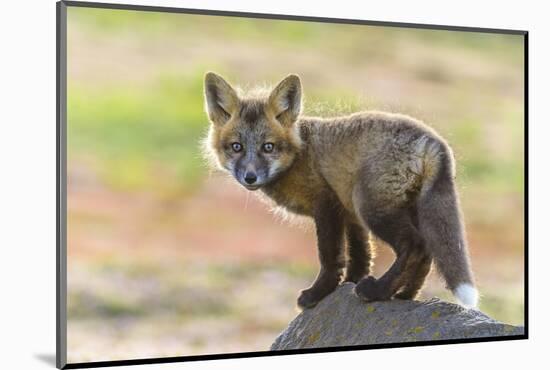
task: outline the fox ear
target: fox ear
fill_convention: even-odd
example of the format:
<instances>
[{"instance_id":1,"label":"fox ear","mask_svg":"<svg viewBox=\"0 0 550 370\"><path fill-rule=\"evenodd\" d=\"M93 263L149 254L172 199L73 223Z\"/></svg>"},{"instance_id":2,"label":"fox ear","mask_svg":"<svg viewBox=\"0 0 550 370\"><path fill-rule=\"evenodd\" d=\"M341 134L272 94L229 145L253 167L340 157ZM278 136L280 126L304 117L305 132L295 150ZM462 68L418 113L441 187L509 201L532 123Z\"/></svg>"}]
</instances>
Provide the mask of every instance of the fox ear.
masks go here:
<instances>
[{"instance_id":1,"label":"fox ear","mask_svg":"<svg viewBox=\"0 0 550 370\"><path fill-rule=\"evenodd\" d=\"M215 124L222 125L226 123L238 107L239 101L236 91L220 76L212 72L208 72L205 76L204 84L205 104L207 113L211 122Z\"/></svg>"},{"instance_id":2,"label":"fox ear","mask_svg":"<svg viewBox=\"0 0 550 370\"><path fill-rule=\"evenodd\" d=\"M271 93L268 100L268 104L280 123L284 126L288 126L293 124L297 120L302 108L301 97L302 96L301 89L301 82L298 76L292 74L283 79L274 89Z\"/></svg>"}]
</instances>

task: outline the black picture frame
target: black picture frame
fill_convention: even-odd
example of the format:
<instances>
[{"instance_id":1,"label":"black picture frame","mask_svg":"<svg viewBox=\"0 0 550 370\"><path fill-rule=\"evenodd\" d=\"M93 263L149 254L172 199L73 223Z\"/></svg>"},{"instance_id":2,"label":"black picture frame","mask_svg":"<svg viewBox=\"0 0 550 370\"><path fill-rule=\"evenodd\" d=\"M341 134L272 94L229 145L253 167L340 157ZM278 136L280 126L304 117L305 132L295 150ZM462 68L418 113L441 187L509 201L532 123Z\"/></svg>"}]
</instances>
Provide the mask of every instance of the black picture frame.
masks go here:
<instances>
[{"instance_id":1,"label":"black picture frame","mask_svg":"<svg viewBox=\"0 0 550 370\"><path fill-rule=\"evenodd\" d=\"M226 11L138 5L72 1L58 1L56 5L56 127L57 132L56 153L56 305L56 366L60 369L93 368L100 367L182 362L253 357L260 357L327 352L354 351L372 349L410 347L453 344L521 340L529 338L528 259L528 236L529 232L528 215L528 131L529 127L528 72L528 31L524 30L500 29L409 23L289 15ZM403 343L350 346L272 351L264 351L184 356L73 363L67 363L67 144L67 7L78 7L203 15L315 22L437 30L520 35L524 38L524 146L525 150L524 161L524 222L525 226L524 241L524 334L520 335L444 340L424 341Z\"/></svg>"}]
</instances>

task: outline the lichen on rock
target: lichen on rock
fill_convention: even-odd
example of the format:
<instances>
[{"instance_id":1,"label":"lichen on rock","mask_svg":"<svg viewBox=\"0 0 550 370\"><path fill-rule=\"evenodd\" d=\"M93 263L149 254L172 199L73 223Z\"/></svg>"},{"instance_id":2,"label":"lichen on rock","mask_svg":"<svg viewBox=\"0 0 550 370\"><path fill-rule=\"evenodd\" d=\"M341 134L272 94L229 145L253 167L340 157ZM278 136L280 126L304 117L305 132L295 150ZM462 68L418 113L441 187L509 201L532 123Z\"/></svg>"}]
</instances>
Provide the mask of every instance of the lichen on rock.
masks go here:
<instances>
[{"instance_id":1,"label":"lichen on rock","mask_svg":"<svg viewBox=\"0 0 550 370\"><path fill-rule=\"evenodd\" d=\"M314 348L408 342L521 335L525 333L523 327L510 325L499 322L477 310L469 309L434 298L427 301L411 301L397 300L365 303L353 293L354 283L344 283L314 307L301 312L277 338L271 347L271 350Z\"/></svg>"}]
</instances>

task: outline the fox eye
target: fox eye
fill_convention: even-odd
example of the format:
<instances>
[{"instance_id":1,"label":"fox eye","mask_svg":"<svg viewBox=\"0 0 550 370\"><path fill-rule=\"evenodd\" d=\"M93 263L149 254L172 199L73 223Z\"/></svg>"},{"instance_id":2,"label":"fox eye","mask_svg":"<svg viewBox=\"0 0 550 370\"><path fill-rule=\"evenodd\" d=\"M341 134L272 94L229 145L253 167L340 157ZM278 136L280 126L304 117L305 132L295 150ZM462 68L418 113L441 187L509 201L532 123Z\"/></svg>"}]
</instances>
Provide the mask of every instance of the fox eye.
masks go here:
<instances>
[{"instance_id":1,"label":"fox eye","mask_svg":"<svg viewBox=\"0 0 550 370\"><path fill-rule=\"evenodd\" d=\"M238 143L239 142L235 142L231 144L231 146L234 152L240 152L242 149L242 144Z\"/></svg>"},{"instance_id":2,"label":"fox eye","mask_svg":"<svg viewBox=\"0 0 550 370\"><path fill-rule=\"evenodd\" d=\"M274 144L269 142L268 143L264 143L262 149L263 147L263 151L267 153L271 153L272 152L274 148Z\"/></svg>"}]
</instances>

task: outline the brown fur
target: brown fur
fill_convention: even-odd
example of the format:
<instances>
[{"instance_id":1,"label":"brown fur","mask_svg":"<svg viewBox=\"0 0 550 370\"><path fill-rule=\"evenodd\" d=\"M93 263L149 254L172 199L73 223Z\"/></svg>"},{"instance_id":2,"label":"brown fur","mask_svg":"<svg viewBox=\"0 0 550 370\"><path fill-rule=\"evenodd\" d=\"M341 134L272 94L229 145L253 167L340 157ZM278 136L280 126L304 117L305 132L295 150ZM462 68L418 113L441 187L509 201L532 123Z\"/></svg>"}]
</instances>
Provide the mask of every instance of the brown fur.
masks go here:
<instances>
[{"instance_id":1,"label":"brown fur","mask_svg":"<svg viewBox=\"0 0 550 370\"><path fill-rule=\"evenodd\" d=\"M430 269L432 258L452 291L461 283L473 284L466 243L454 180L454 164L451 150L445 141L429 127L408 116L378 112L362 112L343 117L331 118L301 117L301 82L296 75L289 76L270 92L256 94L252 97L242 96L220 77L209 72L204 80L207 112L211 122L207 147L219 166L231 172L239 182L251 190L259 189L278 205L293 213L312 217L316 225L321 270L312 287L303 291L298 300L300 307L311 307L335 288L341 279L345 261L344 244L347 240L347 265L345 279L356 282L370 273L371 245L368 241L369 231L386 242L394 249L397 257L390 269L378 280L369 275L359 282L356 289L358 295L368 300L397 298L410 299L416 297ZM266 142L274 143L276 150L268 154L262 148ZM256 176L258 185L245 183L245 175ZM231 148L234 143L242 144L244 150L237 152Z\"/></svg>"}]
</instances>

